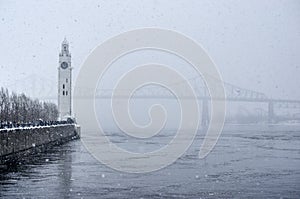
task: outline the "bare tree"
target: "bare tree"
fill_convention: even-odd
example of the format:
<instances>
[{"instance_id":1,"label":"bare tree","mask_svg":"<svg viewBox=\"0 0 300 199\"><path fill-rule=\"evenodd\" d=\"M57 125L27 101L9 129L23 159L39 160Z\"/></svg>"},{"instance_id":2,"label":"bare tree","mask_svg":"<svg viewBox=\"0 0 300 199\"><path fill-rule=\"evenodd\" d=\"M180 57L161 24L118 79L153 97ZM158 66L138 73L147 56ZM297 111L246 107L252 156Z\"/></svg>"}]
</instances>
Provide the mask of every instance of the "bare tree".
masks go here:
<instances>
[{"instance_id":1,"label":"bare tree","mask_svg":"<svg viewBox=\"0 0 300 199\"><path fill-rule=\"evenodd\" d=\"M1 88L0 93L0 121L11 122L23 123L33 121L40 119L47 121L53 121L57 120L58 116L58 112L57 105L53 103L49 102L42 102L37 99L32 99L28 97L24 94L9 93L7 89Z\"/></svg>"}]
</instances>

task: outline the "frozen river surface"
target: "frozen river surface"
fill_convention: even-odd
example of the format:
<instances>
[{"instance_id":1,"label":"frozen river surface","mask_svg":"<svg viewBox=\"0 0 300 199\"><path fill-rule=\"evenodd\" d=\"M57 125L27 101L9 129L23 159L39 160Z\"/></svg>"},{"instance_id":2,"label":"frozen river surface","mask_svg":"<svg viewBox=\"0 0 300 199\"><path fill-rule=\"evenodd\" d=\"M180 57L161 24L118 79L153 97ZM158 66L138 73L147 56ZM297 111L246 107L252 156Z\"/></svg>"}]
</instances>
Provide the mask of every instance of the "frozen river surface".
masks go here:
<instances>
[{"instance_id":1,"label":"frozen river surface","mask_svg":"<svg viewBox=\"0 0 300 199\"><path fill-rule=\"evenodd\" d=\"M245 125L247 126L226 126L216 146L206 159L198 159L197 157L203 136L201 133L184 156L179 159L173 164L161 170L144 174L131 174L115 171L96 161L87 151L79 140L55 147L46 153L40 154L29 158L28 162L12 167L5 171L0 171L0 197L7 198L300 198L300 126L279 126L265 127ZM123 138L116 134L110 134L111 138L118 137L120 143L130 145L130 142L122 142ZM156 141L145 144L161 146Z\"/></svg>"}]
</instances>

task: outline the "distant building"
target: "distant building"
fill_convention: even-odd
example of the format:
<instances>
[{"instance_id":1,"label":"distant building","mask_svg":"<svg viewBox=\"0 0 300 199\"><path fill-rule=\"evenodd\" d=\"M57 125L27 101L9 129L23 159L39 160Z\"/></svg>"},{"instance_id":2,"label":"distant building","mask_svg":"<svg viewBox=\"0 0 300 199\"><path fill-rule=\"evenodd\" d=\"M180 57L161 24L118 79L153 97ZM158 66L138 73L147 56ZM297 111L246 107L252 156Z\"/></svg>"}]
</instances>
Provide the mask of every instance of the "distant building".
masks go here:
<instances>
[{"instance_id":1,"label":"distant building","mask_svg":"<svg viewBox=\"0 0 300 199\"><path fill-rule=\"evenodd\" d=\"M72 116L72 100L71 102L72 96L72 75L71 58L71 54L69 51L69 44L67 40L65 38L61 46L61 52L59 53L59 57L58 78L58 104L59 116L60 120L64 119L65 117Z\"/></svg>"}]
</instances>

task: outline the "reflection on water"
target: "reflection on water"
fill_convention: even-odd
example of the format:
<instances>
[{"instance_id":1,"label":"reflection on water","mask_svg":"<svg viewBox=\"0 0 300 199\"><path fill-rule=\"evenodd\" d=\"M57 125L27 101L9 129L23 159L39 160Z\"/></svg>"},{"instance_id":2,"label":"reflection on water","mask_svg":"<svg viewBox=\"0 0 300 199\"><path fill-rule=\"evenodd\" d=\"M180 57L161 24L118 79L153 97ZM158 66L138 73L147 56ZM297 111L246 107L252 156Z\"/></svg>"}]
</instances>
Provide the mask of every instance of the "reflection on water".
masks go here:
<instances>
[{"instance_id":1,"label":"reflection on water","mask_svg":"<svg viewBox=\"0 0 300 199\"><path fill-rule=\"evenodd\" d=\"M188 152L171 166L155 172L144 174L129 174L115 171L98 162L85 150L80 141L73 141L62 146L58 146L45 153L30 157L27 162L13 166L0 173L0 197L19 198L34 198L42 196L49 198L138 198L163 198L167 197L182 198L250 198L255 197L300 198L300 126L293 126L286 127L280 126L267 127L245 126L227 126L224 131L217 145L209 156L203 160L197 159L198 152L202 141L203 133L198 136ZM156 140L148 143L160 145Z\"/></svg>"}]
</instances>

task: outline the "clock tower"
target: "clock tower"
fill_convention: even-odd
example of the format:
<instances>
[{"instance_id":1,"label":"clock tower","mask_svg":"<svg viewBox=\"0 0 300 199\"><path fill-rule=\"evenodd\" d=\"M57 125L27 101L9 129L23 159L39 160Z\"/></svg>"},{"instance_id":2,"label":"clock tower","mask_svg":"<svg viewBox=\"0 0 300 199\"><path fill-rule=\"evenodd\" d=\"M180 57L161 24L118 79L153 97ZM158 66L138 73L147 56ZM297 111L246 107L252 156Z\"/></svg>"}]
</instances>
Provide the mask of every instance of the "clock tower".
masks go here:
<instances>
[{"instance_id":1,"label":"clock tower","mask_svg":"<svg viewBox=\"0 0 300 199\"><path fill-rule=\"evenodd\" d=\"M58 104L59 116L60 120L62 120L67 116L72 116L72 103L71 99L72 89L72 76L71 59L71 55L69 51L69 44L67 40L65 38L61 46L61 52L59 53L59 57L58 78Z\"/></svg>"}]
</instances>

